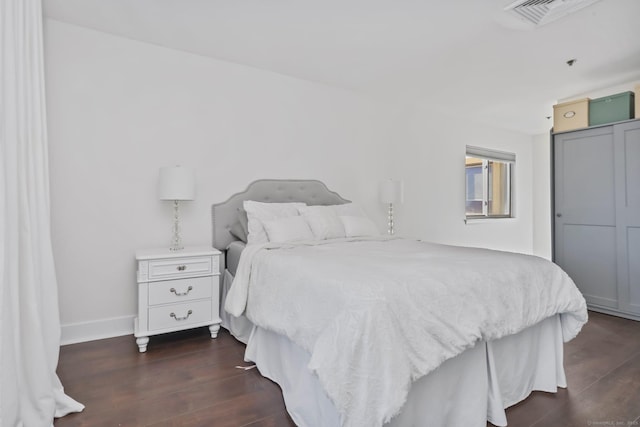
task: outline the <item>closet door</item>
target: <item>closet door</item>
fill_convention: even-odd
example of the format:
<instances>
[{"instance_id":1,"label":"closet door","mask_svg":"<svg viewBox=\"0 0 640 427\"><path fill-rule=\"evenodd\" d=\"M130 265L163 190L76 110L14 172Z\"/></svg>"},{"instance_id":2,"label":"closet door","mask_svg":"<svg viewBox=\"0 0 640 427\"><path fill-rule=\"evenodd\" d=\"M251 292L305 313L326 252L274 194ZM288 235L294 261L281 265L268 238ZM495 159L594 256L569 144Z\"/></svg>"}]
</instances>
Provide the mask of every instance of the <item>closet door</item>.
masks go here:
<instances>
[{"instance_id":1,"label":"closet door","mask_svg":"<svg viewBox=\"0 0 640 427\"><path fill-rule=\"evenodd\" d=\"M617 261L615 176L614 169L614 140L613 127L610 126L554 135L554 182L555 236L554 240L555 260L573 279L589 304L606 308L618 309Z\"/></svg>"},{"instance_id":2,"label":"closet door","mask_svg":"<svg viewBox=\"0 0 640 427\"><path fill-rule=\"evenodd\" d=\"M621 311L640 315L640 121L635 121L614 126L615 140L616 205L616 209L618 268L618 279Z\"/></svg>"}]
</instances>

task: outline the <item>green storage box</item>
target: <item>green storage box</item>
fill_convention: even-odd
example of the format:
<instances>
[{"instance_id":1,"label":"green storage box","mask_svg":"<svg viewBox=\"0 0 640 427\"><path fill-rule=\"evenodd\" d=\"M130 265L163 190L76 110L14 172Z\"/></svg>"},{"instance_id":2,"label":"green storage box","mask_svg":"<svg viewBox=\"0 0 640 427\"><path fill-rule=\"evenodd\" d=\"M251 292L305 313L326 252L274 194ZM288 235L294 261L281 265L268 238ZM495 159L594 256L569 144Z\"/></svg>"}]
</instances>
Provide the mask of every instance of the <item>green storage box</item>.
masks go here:
<instances>
[{"instance_id":1,"label":"green storage box","mask_svg":"<svg viewBox=\"0 0 640 427\"><path fill-rule=\"evenodd\" d=\"M601 125L630 119L634 118L634 93L630 91L590 100L589 105L589 126Z\"/></svg>"}]
</instances>

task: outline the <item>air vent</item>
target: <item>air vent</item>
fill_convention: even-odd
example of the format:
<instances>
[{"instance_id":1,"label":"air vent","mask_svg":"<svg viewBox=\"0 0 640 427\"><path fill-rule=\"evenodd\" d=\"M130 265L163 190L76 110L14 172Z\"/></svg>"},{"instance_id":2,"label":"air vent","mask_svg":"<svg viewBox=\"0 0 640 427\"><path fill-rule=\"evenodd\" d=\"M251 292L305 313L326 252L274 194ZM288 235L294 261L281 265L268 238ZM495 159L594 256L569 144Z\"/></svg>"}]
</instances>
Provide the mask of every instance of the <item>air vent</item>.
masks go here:
<instances>
[{"instance_id":1,"label":"air vent","mask_svg":"<svg viewBox=\"0 0 640 427\"><path fill-rule=\"evenodd\" d=\"M505 8L504 10L535 26L541 26L575 12L600 0L518 0Z\"/></svg>"}]
</instances>

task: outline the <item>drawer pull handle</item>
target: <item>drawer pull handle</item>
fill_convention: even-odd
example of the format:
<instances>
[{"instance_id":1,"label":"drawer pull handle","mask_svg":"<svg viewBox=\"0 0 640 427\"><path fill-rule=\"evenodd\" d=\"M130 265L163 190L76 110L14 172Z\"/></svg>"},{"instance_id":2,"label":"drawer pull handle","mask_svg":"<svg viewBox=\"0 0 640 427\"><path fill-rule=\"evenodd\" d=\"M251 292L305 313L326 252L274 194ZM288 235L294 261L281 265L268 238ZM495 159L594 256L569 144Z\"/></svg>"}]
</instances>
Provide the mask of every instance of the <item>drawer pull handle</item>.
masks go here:
<instances>
[{"instance_id":1,"label":"drawer pull handle","mask_svg":"<svg viewBox=\"0 0 640 427\"><path fill-rule=\"evenodd\" d=\"M175 288L171 288L170 291L171 292L175 294L177 296L184 296L188 295L191 290L193 289L192 286L188 286L187 290L183 292L177 292Z\"/></svg>"},{"instance_id":2,"label":"drawer pull handle","mask_svg":"<svg viewBox=\"0 0 640 427\"><path fill-rule=\"evenodd\" d=\"M179 265L181 266L177 266L176 268L178 271L182 271L186 270L187 266L185 265Z\"/></svg>"},{"instance_id":3,"label":"drawer pull handle","mask_svg":"<svg viewBox=\"0 0 640 427\"><path fill-rule=\"evenodd\" d=\"M170 317L172 317L177 321L182 321L188 319L191 314L192 314L192 310L188 310L186 316L180 317L176 316L176 314L172 312L171 314L170 312Z\"/></svg>"}]
</instances>

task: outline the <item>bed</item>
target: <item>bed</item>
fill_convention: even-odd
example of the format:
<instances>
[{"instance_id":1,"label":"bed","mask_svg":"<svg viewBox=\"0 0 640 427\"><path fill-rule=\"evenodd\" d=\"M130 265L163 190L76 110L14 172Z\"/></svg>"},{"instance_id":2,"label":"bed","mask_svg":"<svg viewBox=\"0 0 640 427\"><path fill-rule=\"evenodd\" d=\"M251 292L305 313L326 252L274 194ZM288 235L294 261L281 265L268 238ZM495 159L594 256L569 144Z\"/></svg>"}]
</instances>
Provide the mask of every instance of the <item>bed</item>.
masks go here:
<instances>
[{"instance_id":1,"label":"bed","mask_svg":"<svg viewBox=\"0 0 640 427\"><path fill-rule=\"evenodd\" d=\"M221 324L246 345L245 360L254 362L261 374L280 385L288 412L298 426L485 426L487 421L499 426L507 425L504 409L526 398L534 390L553 392L567 386L562 363L563 342L573 338L587 319L586 304L573 283L558 267L540 258L471 248L458 248L384 236L352 235L340 237L242 243L237 238L238 220L246 201L273 203L301 202L309 206L349 206L353 205L317 180L259 180L226 201L212 206L213 246L225 252L226 267L221 288ZM276 235L275 221L265 221L265 230ZM352 220L351 214L339 218ZM350 225L343 222L348 234ZM456 280L448 278L455 272Z\"/></svg>"}]
</instances>

